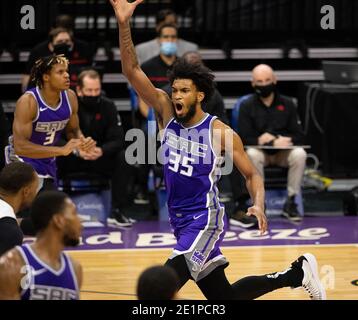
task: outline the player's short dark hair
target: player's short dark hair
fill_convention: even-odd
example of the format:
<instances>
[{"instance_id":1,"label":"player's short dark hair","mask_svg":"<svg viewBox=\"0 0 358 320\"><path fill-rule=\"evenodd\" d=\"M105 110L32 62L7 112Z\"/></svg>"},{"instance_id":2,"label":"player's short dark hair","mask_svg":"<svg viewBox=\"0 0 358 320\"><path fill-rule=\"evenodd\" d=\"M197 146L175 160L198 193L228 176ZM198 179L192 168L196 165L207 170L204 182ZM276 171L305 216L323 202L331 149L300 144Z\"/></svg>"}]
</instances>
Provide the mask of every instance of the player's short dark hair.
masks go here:
<instances>
[{"instance_id":1,"label":"player's short dark hair","mask_svg":"<svg viewBox=\"0 0 358 320\"><path fill-rule=\"evenodd\" d=\"M215 85L214 80L215 77L211 70L202 64L197 63L193 64L188 62L182 58L178 58L175 62L172 67L168 72L168 76L171 86L175 79L191 79L199 91L204 92L205 96L203 102L206 102L212 95L215 89Z\"/></svg>"},{"instance_id":2,"label":"player's short dark hair","mask_svg":"<svg viewBox=\"0 0 358 320\"><path fill-rule=\"evenodd\" d=\"M62 54L58 55L54 54L49 56L43 57L37 60L31 70L30 79L31 82L34 81L36 85L42 88L44 83L43 80L43 75L50 72L54 65L59 64L64 64L68 66L69 62L67 58Z\"/></svg>"},{"instance_id":3,"label":"player's short dark hair","mask_svg":"<svg viewBox=\"0 0 358 320\"><path fill-rule=\"evenodd\" d=\"M137 285L137 296L139 300L169 300L173 299L176 293L179 289L179 279L177 274L174 269L168 266L161 266L153 266L148 268L142 272L138 280Z\"/></svg>"},{"instance_id":4,"label":"player's short dark hair","mask_svg":"<svg viewBox=\"0 0 358 320\"><path fill-rule=\"evenodd\" d=\"M35 171L32 166L26 163L18 161L19 162L14 162L7 165L1 170L0 175L0 190L7 194L15 194L19 192L22 188L27 186L33 182L37 175Z\"/></svg>"},{"instance_id":5,"label":"player's short dark hair","mask_svg":"<svg viewBox=\"0 0 358 320\"><path fill-rule=\"evenodd\" d=\"M66 193L59 191L43 191L36 197L32 205L31 210L31 218L36 231L37 232L44 230L49 224L54 215L60 213L65 207L65 200L70 197Z\"/></svg>"}]
</instances>

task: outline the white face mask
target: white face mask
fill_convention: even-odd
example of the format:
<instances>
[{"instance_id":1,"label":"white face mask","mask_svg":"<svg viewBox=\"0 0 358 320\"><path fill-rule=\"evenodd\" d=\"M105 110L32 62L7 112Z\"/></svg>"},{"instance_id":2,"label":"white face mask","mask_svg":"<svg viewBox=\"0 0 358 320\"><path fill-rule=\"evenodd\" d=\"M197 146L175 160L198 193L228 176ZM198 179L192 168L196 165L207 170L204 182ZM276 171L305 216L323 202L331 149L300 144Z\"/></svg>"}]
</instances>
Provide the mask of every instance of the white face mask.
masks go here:
<instances>
[{"instance_id":1,"label":"white face mask","mask_svg":"<svg viewBox=\"0 0 358 320\"><path fill-rule=\"evenodd\" d=\"M166 56L172 56L176 55L177 51L177 43L175 42L163 42L161 43L161 47L160 49L161 53L165 55Z\"/></svg>"}]
</instances>

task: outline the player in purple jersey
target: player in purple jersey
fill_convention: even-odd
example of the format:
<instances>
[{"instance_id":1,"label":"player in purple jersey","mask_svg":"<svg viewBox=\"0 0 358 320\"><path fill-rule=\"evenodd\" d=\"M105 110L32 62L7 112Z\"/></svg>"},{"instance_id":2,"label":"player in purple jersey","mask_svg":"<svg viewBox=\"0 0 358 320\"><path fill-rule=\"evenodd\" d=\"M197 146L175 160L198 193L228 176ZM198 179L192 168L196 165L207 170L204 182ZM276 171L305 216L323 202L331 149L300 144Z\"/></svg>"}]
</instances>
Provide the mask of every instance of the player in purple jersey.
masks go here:
<instances>
[{"instance_id":1,"label":"player in purple jersey","mask_svg":"<svg viewBox=\"0 0 358 320\"><path fill-rule=\"evenodd\" d=\"M120 31L119 35L122 69L129 82L144 101L155 109L161 128L165 128L162 137L162 142L164 161L164 171L168 192L168 208L171 222L177 242L172 255L165 264L174 268L179 277L181 287L190 279L194 280L207 299L254 299L273 290L284 287L303 287L313 299L325 299L325 292L318 276L316 258L310 254L301 255L286 271L259 276L246 277L232 284L228 282L224 270L229 265L219 248L225 233L225 218L224 209L218 200L216 183L220 174L219 165L223 154L227 154L246 179L246 184L252 200L253 204L248 210L248 214L257 217L261 234L267 231L267 221L264 212L264 188L262 178L255 169L244 150L240 137L229 127L219 120L205 113L200 104L212 94L214 75L204 66L197 64L190 64L181 58L174 64L169 77L172 88L172 99L163 91L155 88L139 66L131 37L130 26L130 19L135 9L143 0L137 0L130 3L126 0L110 0L115 12Z\"/></svg>"},{"instance_id":2,"label":"player in purple jersey","mask_svg":"<svg viewBox=\"0 0 358 320\"><path fill-rule=\"evenodd\" d=\"M31 77L36 83L36 87L24 93L17 101L14 117L13 128L13 135L10 139L10 144L6 151L7 162L18 160L26 162L32 165L41 178L56 182L56 166L55 157L60 156L65 156L77 149L83 152L87 152L95 147L95 141L89 137L85 138L81 132L77 113L78 107L77 97L73 91L69 89L70 83L68 71L68 60L62 55L54 55L39 59L33 67ZM65 130L69 142L63 146L56 146L61 134Z\"/></svg>"},{"instance_id":3,"label":"player in purple jersey","mask_svg":"<svg viewBox=\"0 0 358 320\"><path fill-rule=\"evenodd\" d=\"M57 191L44 191L33 201L31 216L37 231L37 237L34 243L16 247L0 257L0 299L45 300L78 300L82 280L82 268L80 264L63 252L65 247L79 245L82 226L74 204L65 193Z\"/></svg>"},{"instance_id":4,"label":"player in purple jersey","mask_svg":"<svg viewBox=\"0 0 358 320\"><path fill-rule=\"evenodd\" d=\"M24 93L17 101L13 124L13 134L9 139L9 145L5 149L6 162L21 161L28 163L35 169L39 176L41 189L56 189L56 161L55 157L68 155L76 149L83 154L92 151L96 143L91 137L85 138L80 130L77 112L78 108L77 98L74 92L69 89L70 83L68 71L68 60L62 55L52 55L38 60L31 71L31 79L36 83L36 87ZM20 224L24 234L33 235L33 227L30 219L25 217ZM56 146L60 136L64 130L69 141L65 146Z\"/></svg>"}]
</instances>

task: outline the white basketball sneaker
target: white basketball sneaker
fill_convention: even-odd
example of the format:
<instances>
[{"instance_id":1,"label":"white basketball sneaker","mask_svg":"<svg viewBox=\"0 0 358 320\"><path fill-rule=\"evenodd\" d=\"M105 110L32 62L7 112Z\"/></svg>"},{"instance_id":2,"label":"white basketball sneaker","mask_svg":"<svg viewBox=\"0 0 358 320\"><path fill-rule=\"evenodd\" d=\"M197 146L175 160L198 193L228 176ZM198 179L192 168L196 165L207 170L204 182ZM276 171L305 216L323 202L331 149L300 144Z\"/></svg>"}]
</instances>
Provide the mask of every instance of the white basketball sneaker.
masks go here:
<instances>
[{"instance_id":1,"label":"white basketball sneaker","mask_svg":"<svg viewBox=\"0 0 358 320\"><path fill-rule=\"evenodd\" d=\"M302 283L302 287L309 295L312 300L326 300L326 293L325 289L320 280L318 272L317 261L314 255L310 253L306 253L297 259L302 261L302 269L304 273Z\"/></svg>"}]
</instances>

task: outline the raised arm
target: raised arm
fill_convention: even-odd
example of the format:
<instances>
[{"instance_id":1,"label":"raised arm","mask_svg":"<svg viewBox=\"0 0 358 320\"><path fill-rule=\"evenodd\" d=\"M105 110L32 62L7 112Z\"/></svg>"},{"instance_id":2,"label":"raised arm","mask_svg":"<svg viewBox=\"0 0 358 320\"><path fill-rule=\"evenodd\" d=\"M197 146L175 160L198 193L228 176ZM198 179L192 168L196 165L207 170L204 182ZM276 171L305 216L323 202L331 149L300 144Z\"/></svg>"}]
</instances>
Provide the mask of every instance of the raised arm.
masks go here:
<instances>
[{"instance_id":1,"label":"raised arm","mask_svg":"<svg viewBox=\"0 0 358 320\"><path fill-rule=\"evenodd\" d=\"M131 36L130 24L129 23L135 9L143 0L137 0L130 3L126 0L109 0L115 12L119 29L119 40L121 57L122 71L130 83L134 88L138 94L144 101L149 106L153 107L157 113L161 115L165 124L173 117L173 111L171 101L166 93L162 90L156 89L140 67Z\"/></svg>"},{"instance_id":2,"label":"raised arm","mask_svg":"<svg viewBox=\"0 0 358 320\"><path fill-rule=\"evenodd\" d=\"M36 159L47 158L66 155L70 153L80 145L80 141L74 140L69 141L69 143L62 147L50 146L45 146L33 143L30 140L33 128L32 129L33 121L37 115L37 107L35 99L30 94L24 94L18 99L16 106L13 125L13 130L14 148L17 155Z\"/></svg>"},{"instance_id":3,"label":"raised arm","mask_svg":"<svg viewBox=\"0 0 358 320\"><path fill-rule=\"evenodd\" d=\"M228 154L236 167L246 179L246 185L254 205L249 208L247 214L256 216L258 220L260 232L263 233L267 230L267 220L264 211L264 202L265 196L263 180L251 162L245 151L240 137L228 126L219 120L215 120L213 128L214 130L214 148Z\"/></svg>"}]
</instances>

